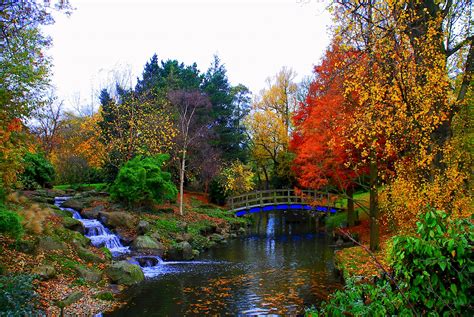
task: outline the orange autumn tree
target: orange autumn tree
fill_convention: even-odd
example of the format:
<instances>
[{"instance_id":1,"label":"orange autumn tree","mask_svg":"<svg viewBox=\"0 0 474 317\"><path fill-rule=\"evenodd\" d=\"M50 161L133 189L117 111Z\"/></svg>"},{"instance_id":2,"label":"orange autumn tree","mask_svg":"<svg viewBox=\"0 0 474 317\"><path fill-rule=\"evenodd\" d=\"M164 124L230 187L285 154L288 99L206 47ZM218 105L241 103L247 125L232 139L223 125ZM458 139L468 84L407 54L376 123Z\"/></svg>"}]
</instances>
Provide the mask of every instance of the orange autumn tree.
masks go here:
<instances>
[{"instance_id":1,"label":"orange autumn tree","mask_svg":"<svg viewBox=\"0 0 474 317\"><path fill-rule=\"evenodd\" d=\"M354 58L355 52L344 50L335 42L327 52L321 64L314 69L315 79L311 84L306 98L306 102L299 105L294 117L295 130L289 147L296 155L293 168L302 187L318 189L327 186L334 186L348 196L348 208L347 221L350 226L354 225L355 219L353 195L356 180L363 169L355 170L350 162L358 157L345 139L347 135L347 127L352 123L353 102L344 96L344 89L343 85L344 77L344 61L348 62Z\"/></svg>"},{"instance_id":2,"label":"orange autumn tree","mask_svg":"<svg viewBox=\"0 0 474 317\"><path fill-rule=\"evenodd\" d=\"M381 207L399 228L413 230L418 214L425 210L426 205L445 210L455 218L469 214L470 195L469 191L470 171L470 156L462 147L462 131L457 135L454 126L466 106L466 94L472 87L472 75L474 59L471 4L463 0L439 2L433 0L421 1L406 0L400 1L373 1L334 1L333 9L338 23L336 34L342 40L344 45L355 47L362 52L361 59L366 61L353 64L348 78L344 84L346 94L357 92L359 96L353 123L351 127L351 144L361 150L362 159L369 163L375 181L371 187L371 199L377 207L377 191L382 175L376 167L380 158L375 149L383 142L386 154L397 151L400 157L394 165L396 173L384 181L386 185L382 192ZM450 74L461 74L462 79L457 81L450 78ZM373 219L378 217L378 209L374 208Z\"/></svg>"}]
</instances>

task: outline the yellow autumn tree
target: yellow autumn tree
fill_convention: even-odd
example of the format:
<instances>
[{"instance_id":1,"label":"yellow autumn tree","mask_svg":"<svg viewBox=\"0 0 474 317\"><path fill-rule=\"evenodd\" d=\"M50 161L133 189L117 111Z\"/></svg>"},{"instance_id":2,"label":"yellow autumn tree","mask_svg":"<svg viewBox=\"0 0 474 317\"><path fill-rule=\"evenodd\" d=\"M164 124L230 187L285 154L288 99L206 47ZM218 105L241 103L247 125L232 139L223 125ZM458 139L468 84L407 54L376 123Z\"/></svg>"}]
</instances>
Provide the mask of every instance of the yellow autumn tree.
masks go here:
<instances>
[{"instance_id":1,"label":"yellow autumn tree","mask_svg":"<svg viewBox=\"0 0 474 317\"><path fill-rule=\"evenodd\" d=\"M263 173L266 186L268 188L270 179L273 173L278 170L278 167L281 162L282 156L285 153L288 146L288 138L285 125L280 116L268 109L253 112L246 117L245 121L245 125L250 136L251 154L258 171L258 178L262 179L260 173Z\"/></svg>"},{"instance_id":2,"label":"yellow autumn tree","mask_svg":"<svg viewBox=\"0 0 474 317\"><path fill-rule=\"evenodd\" d=\"M399 1L335 1L333 9L339 24L335 34L345 45L360 51L360 62L345 66L350 75L345 85L347 95L358 94L354 123L350 128L352 145L361 150L362 162L371 166L371 223L377 231L378 221L377 187L385 183L381 204L390 219L401 228L412 229L417 216L428 205L448 211L452 216L462 216L467 213L470 200L467 183L469 179L469 162L458 138L454 135L453 122L465 106L465 97L472 79L473 51L473 39L469 32L469 11L466 1L450 1L446 2L405 0ZM449 66L457 55L461 57L458 61L465 65L457 70L464 71L464 78L456 89L452 88L455 84L449 76ZM394 177L377 170L378 163L394 156L398 158L393 162Z\"/></svg>"}]
</instances>

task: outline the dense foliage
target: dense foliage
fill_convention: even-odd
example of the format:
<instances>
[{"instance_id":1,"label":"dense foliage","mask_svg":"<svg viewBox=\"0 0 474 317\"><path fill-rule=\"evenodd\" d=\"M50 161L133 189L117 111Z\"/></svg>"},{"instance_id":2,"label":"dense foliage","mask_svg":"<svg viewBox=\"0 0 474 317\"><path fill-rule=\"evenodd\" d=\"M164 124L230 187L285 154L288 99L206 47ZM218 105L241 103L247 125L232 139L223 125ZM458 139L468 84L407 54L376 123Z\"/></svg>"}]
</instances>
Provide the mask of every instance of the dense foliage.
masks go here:
<instances>
[{"instance_id":1,"label":"dense foliage","mask_svg":"<svg viewBox=\"0 0 474 317\"><path fill-rule=\"evenodd\" d=\"M113 199L127 202L129 205L148 201L161 202L168 200L175 200L177 193L176 187L171 180L171 174L162 170L164 163L169 159L169 155L165 154L161 154L153 157L147 157L137 156L126 163L120 170L117 177L109 190Z\"/></svg>"},{"instance_id":2,"label":"dense foliage","mask_svg":"<svg viewBox=\"0 0 474 317\"><path fill-rule=\"evenodd\" d=\"M27 153L23 159L24 167L24 171L20 177L23 187L27 189L35 189L39 187L51 186L52 182L53 182L55 173L53 165L45 158L43 154L39 153Z\"/></svg>"},{"instance_id":3,"label":"dense foliage","mask_svg":"<svg viewBox=\"0 0 474 317\"><path fill-rule=\"evenodd\" d=\"M429 314L431 316L447 316L472 315L474 311L474 305L472 285L472 275L474 271L474 258L473 254L474 236L474 226L470 220L464 220L446 221L446 213L429 208L417 225L417 236L399 236L394 238L391 252L393 276L379 279L373 284L369 283L357 282L352 278L348 280L345 289L334 294L327 303L323 303L319 311L310 310L308 314L312 316L324 315L339 316L350 314L360 316L405 315L412 316Z\"/></svg>"},{"instance_id":4,"label":"dense foliage","mask_svg":"<svg viewBox=\"0 0 474 317\"><path fill-rule=\"evenodd\" d=\"M0 316L36 316L42 314L36 309L37 301L37 295L34 290L33 282L35 278L33 275L23 274L17 275L0 275Z\"/></svg>"},{"instance_id":5,"label":"dense foliage","mask_svg":"<svg viewBox=\"0 0 474 317\"><path fill-rule=\"evenodd\" d=\"M20 238L23 233L23 227L21 223L21 219L18 214L7 209L0 203L0 234L7 234L15 238Z\"/></svg>"}]
</instances>

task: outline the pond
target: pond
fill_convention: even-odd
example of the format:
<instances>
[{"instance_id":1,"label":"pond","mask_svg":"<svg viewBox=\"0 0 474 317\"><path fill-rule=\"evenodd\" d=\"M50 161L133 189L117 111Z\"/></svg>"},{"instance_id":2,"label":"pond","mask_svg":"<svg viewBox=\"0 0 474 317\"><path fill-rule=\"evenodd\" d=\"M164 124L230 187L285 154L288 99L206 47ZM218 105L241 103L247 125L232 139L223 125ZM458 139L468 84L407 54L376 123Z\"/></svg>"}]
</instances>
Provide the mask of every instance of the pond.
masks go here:
<instances>
[{"instance_id":1,"label":"pond","mask_svg":"<svg viewBox=\"0 0 474 317\"><path fill-rule=\"evenodd\" d=\"M269 315L295 315L304 314L304 308L318 303L336 288L341 286L333 272L334 264L334 249L329 245L333 242L324 231L318 231L314 218L301 212L278 212L253 214L254 222L247 235L208 251L192 262L164 262L156 276L137 286L129 289L125 295L128 304L106 316L201 316L205 314L216 315L248 316Z\"/></svg>"}]
</instances>

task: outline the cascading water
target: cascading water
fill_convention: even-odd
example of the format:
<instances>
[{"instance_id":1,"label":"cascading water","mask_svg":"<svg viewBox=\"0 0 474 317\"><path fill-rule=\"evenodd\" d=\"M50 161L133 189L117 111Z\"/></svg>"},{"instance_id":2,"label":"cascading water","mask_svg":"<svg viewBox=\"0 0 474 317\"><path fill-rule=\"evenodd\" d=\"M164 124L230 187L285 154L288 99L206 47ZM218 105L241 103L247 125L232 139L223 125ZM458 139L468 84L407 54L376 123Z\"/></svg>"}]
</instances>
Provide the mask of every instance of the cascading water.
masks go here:
<instances>
[{"instance_id":1,"label":"cascading water","mask_svg":"<svg viewBox=\"0 0 474 317\"><path fill-rule=\"evenodd\" d=\"M71 209L73 208L62 207L62 204L72 197L55 197L55 205L61 209L72 213L73 218L79 220L83 225L85 229L85 236L91 240L91 244L96 247L100 247L104 246L109 249L113 257L116 257L125 254L130 253L129 247L123 246L118 236L114 234L99 221L95 219L84 219L77 210ZM180 270L180 265L185 264L205 264L214 263L211 261L181 261L177 262L173 261L163 261L159 256L147 255L139 255L131 258L129 262L140 266L146 278L152 278L167 273L176 272Z\"/></svg>"},{"instance_id":2,"label":"cascading water","mask_svg":"<svg viewBox=\"0 0 474 317\"><path fill-rule=\"evenodd\" d=\"M101 223L97 220L93 219L83 219L79 213L79 212L71 208L62 207L63 203L71 197L55 197L55 205L61 209L72 213L73 218L79 220L83 225L85 229L85 236L91 240L91 244L96 247L100 247L104 246L108 248L113 256L116 257L120 255L125 254L130 252L129 248L122 245L118 236L114 234Z\"/></svg>"}]
</instances>

